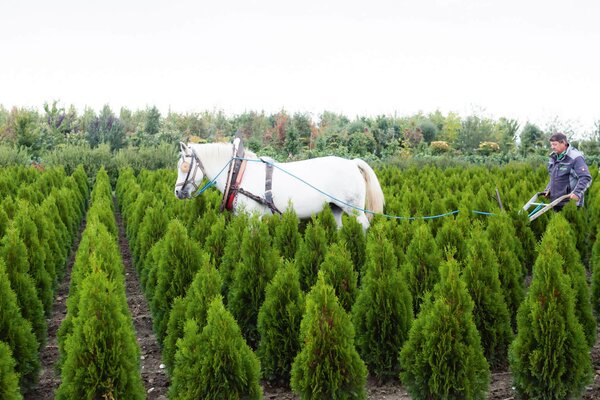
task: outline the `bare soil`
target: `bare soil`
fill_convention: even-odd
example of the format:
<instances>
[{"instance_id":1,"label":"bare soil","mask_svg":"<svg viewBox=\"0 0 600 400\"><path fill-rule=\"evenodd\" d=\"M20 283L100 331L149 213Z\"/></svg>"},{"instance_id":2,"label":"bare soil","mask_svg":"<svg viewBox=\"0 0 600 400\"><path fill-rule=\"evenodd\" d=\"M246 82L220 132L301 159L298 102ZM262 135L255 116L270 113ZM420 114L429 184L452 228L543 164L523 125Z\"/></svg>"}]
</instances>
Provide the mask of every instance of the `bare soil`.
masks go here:
<instances>
[{"instance_id":1,"label":"bare soil","mask_svg":"<svg viewBox=\"0 0 600 400\"><path fill-rule=\"evenodd\" d=\"M147 302L141 289L137 274L133 266L132 256L124 232L123 224L118 207L115 202L117 224L119 228L119 244L125 269L126 293L130 310L136 331L137 340L141 351L141 374L149 400L166 400L169 380L161 360L161 351L152 328L152 321ZM42 369L37 387L24 396L29 400L54 400L54 392L60 384L60 374L56 371L55 366L58 360L57 331L66 314L66 300L68 293L71 272L77 247L85 225L84 221L73 247L68 263L65 277L58 287L51 318L47 319L49 339L41 354ZM368 398L374 400L408 400L412 398L399 381L378 385L374 379L368 379ZM488 395L488 400L512 400L517 397L512 387L512 379L509 371L493 372ZM586 400L600 399L600 339L590 352L595 373L593 382L588 386L582 398ZM278 387L263 383L264 398L274 400L298 400L299 396L292 393L289 389Z\"/></svg>"}]
</instances>

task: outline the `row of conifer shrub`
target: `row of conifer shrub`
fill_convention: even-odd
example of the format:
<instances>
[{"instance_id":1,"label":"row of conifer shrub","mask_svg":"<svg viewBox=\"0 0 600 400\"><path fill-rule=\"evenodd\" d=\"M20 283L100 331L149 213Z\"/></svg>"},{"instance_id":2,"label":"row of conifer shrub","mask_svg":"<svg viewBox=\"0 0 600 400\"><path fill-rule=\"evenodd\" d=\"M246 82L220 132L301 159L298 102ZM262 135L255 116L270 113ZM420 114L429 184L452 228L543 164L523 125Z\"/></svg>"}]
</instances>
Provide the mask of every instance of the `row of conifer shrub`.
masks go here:
<instances>
[{"instance_id":1,"label":"row of conifer shrub","mask_svg":"<svg viewBox=\"0 0 600 400\"><path fill-rule=\"evenodd\" d=\"M504 168L420 169L400 170L389 167L378 171L388 203L386 213L403 218L376 217L366 236L353 218L347 218L339 231L329 209L300 224L293 211L260 220L255 216L222 214L218 210L221 195L212 189L192 201L179 201L173 195L175 171L143 171L136 177L131 169L121 171L116 190L138 273L152 309L154 325L172 381L171 396L178 399L205 393L236 393L249 397L257 396L255 354L260 361L260 377L273 383L287 385L304 398L365 397L366 372L381 381L401 378L414 398L446 397L483 398L488 387L490 371L504 370L510 365L518 392L530 397L577 395L590 377L589 349L596 341L592 303L584 265L594 267L583 258L595 241L599 211L596 184L591 187L584 210L570 205L560 214L548 213L529 225L526 214L517 212L532 194L545 187L545 170L521 164ZM551 333L529 319L536 309L545 309L545 323L562 327ZM536 369L542 359L530 359L528 354L554 353L541 373ZM239 355L234 366L217 363L234 348ZM232 329L232 341L222 341L215 322ZM223 380L207 379L207 365L218 369ZM456 215L428 220L420 216L445 213L457 209ZM504 212L497 203L496 187L502 196ZM547 290L557 296L547 299L539 294ZM473 210L494 212L490 215L475 214ZM579 360L575 367L565 360ZM548 276L556 277L551 288ZM570 339L568 348L560 345Z\"/></svg>"},{"instance_id":2,"label":"row of conifer shrub","mask_svg":"<svg viewBox=\"0 0 600 400\"><path fill-rule=\"evenodd\" d=\"M140 373L140 351L137 343L132 319L128 308L125 290L124 268L117 240L118 234L112 198L112 191L108 175L101 167L96 175L86 219L86 225L77 252L71 275L66 315L58 331L60 357L61 383L56 392L56 399L142 399L146 396Z\"/></svg>"},{"instance_id":3,"label":"row of conifer shrub","mask_svg":"<svg viewBox=\"0 0 600 400\"><path fill-rule=\"evenodd\" d=\"M0 397L4 399L18 399L29 392L36 383L40 367L39 352L47 341L47 327L46 318L50 316L55 290L65 274L67 258L82 218L88 196L88 181L83 167L77 167L69 177L61 167L41 170L30 167L16 166L0 169L0 368Z\"/></svg>"}]
</instances>

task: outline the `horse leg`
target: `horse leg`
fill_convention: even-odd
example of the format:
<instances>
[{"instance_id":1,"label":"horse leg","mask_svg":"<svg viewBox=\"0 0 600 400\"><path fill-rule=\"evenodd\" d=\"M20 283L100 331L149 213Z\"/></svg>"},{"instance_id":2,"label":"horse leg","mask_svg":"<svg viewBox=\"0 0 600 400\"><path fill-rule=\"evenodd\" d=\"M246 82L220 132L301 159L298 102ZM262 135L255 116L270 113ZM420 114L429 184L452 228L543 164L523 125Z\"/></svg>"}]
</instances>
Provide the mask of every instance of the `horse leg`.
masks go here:
<instances>
[{"instance_id":1,"label":"horse leg","mask_svg":"<svg viewBox=\"0 0 600 400\"><path fill-rule=\"evenodd\" d=\"M363 226L363 230L365 231L369 228L370 224L370 223L365 213L361 211L357 213L355 212L354 214L356 217L359 223Z\"/></svg>"},{"instance_id":2,"label":"horse leg","mask_svg":"<svg viewBox=\"0 0 600 400\"><path fill-rule=\"evenodd\" d=\"M341 208L335 204L331 203L330 207L334 216L338 228L339 230L342 226L342 216L343 212L342 208Z\"/></svg>"}]
</instances>

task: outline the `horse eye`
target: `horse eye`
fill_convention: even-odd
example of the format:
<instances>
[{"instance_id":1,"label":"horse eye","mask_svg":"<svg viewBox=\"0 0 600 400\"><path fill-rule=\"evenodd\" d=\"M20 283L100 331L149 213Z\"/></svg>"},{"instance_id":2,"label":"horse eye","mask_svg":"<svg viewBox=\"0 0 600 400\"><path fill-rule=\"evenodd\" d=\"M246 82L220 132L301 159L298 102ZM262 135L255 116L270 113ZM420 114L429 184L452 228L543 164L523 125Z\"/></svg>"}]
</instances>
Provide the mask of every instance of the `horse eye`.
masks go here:
<instances>
[{"instance_id":1,"label":"horse eye","mask_svg":"<svg viewBox=\"0 0 600 400\"><path fill-rule=\"evenodd\" d=\"M190 167L190 163L188 162L183 162L180 167L180 168L183 173L187 173L189 171Z\"/></svg>"}]
</instances>

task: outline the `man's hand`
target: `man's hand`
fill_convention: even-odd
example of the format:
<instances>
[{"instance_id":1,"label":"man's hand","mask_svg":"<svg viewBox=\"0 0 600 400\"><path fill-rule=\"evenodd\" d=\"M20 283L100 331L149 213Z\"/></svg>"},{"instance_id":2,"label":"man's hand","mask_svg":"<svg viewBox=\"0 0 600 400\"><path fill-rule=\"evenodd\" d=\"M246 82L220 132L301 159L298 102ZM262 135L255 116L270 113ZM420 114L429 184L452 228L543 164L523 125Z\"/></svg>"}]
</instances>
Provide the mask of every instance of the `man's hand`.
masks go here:
<instances>
[{"instance_id":1,"label":"man's hand","mask_svg":"<svg viewBox=\"0 0 600 400\"><path fill-rule=\"evenodd\" d=\"M569 197L571 199L577 201L579 201L579 196L575 195L577 194L571 193Z\"/></svg>"}]
</instances>

